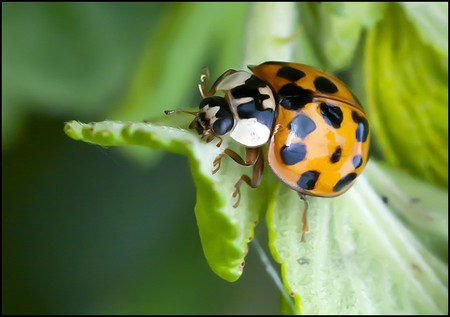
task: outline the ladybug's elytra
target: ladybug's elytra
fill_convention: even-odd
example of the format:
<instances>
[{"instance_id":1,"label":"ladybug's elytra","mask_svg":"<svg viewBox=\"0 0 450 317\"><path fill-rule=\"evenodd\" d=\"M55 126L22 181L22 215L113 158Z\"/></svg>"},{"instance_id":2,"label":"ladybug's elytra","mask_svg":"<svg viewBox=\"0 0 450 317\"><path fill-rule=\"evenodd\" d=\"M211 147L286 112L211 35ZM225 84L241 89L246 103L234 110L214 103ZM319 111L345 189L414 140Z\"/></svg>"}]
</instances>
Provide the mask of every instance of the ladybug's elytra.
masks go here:
<instances>
[{"instance_id":1,"label":"ladybug's elytra","mask_svg":"<svg viewBox=\"0 0 450 317\"><path fill-rule=\"evenodd\" d=\"M305 195L328 197L338 196L350 188L367 163L370 140L369 127L366 115L358 101L344 83L335 77L311 66L295 63L272 61L249 67L252 73L244 71L228 70L219 77L208 91L206 87L209 75L202 75L199 87L203 98L200 103L198 112L192 112L196 116L189 127L195 130L209 142L219 137L218 147L222 142L221 136L227 134L234 140L247 148L245 158L228 148L214 161L215 173L219 170L222 157L228 155L239 164L253 167L252 178L245 174L236 182L233 197L239 196L234 208L240 203L240 187L243 181L255 189L260 184L264 163L263 146L268 142L267 162L276 177L289 187L298 192L300 197L305 201L302 241L307 230L306 212L308 207ZM224 96L216 96L216 92L222 92Z\"/></svg>"}]
</instances>

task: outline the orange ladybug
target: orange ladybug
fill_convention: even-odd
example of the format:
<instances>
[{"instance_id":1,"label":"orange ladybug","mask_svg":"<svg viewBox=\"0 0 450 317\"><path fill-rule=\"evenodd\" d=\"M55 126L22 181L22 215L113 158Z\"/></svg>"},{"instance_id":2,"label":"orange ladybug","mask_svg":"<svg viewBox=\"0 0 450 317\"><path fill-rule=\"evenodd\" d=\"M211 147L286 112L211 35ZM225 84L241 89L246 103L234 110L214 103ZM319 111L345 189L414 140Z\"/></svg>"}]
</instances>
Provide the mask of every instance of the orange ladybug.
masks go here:
<instances>
[{"instance_id":1,"label":"orange ladybug","mask_svg":"<svg viewBox=\"0 0 450 317\"><path fill-rule=\"evenodd\" d=\"M222 157L228 155L239 164L253 167L252 178L245 174L236 182L233 197L239 196L234 207L238 206L240 199L240 187L243 181L255 189L260 184L264 163L263 146L268 143L267 160L269 166L277 178L289 187L298 192L301 199L305 200L302 240L308 230L306 217L308 206L305 195L325 197L332 197L340 195L350 188L367 163L370 143L370 137L368 119L359 102L343 82L331 75L311 66L295 63L269 61L256 66L248 66L252 73L244 71L228 70L219 77L208 91L206 87L209 75L202 75L199 87L203 98L199 106L199 111L190 113L196 115L190 126L209 142L217 138L221 141L220 136L227 134L235 141L245 146L246 150L245 158L228 148L214 161L215 173L219 170ZM224 96L216 96L216 92L222 92Z\"/></svg>"}]
</instances>

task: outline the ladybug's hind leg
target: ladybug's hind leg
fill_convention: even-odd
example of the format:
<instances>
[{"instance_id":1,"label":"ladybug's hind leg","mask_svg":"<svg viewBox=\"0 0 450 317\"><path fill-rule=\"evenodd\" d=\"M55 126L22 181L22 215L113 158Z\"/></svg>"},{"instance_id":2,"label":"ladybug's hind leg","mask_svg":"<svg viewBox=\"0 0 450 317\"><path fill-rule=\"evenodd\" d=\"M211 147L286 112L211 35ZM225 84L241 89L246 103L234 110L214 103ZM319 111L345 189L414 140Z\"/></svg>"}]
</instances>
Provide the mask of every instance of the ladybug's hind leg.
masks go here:
<instances>
[{"instance_id":1,"label":"ladybug's hind leg","mask_svg":"<svg viewBox=\"0 0 450 317\"><path fill-rule=\"evenodd\" d=\"M241 197L240 191L240 187L244 181L246 183L251 187L256 189L259 185L261 180L262 174L264 167L264 159L261 147L255 148L250 148L246 147L246 155L245 159L235 152L229 149L227 149L214 161L214 165L219 165L213 172L213 173L217 172L220 167L220 163L221 159L225 154L232 158L235 162L241 165L246 166L253 166L253 170L251 179L247 174L242 175L235 185L235 189L233 193L232 192L232 197L238 197L237 201L233 206L235 209L239 205Z\"/></svg>"},{"instance_id":2,"label":"ladybug's hind leg","mask_svg":"<svg viewBox=\"0 0 450 317\"><path fill-rule=\"evenodd\" d=\"M300 198L300 199L304 201L304 208L302 218L302 232L301 241L304 242L305 240L305 234L310 231L309 230L309 229L307 221L307 213L309 206L309 204L305 195L301 193L298 193Z\"/></svg>"}]
</instances>

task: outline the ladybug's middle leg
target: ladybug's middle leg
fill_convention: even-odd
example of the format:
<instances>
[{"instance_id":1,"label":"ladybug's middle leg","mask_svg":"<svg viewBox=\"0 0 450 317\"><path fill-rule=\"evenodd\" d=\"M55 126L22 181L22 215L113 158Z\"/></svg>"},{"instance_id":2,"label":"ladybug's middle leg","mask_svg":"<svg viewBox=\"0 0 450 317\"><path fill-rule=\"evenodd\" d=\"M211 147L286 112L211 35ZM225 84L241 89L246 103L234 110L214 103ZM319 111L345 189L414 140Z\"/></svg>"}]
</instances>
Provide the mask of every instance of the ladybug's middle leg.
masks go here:
<instances>
[{"instance_id":1,"label":"ladybug's middle leg","mask_svg":"<svg viewBox=\"0 0 450 317\"><path fill-rule=\"evenodd\" d=\"M223 153L216 157L213 163L213 165L215 168L212 173L213 174L218 173L216 172L220 169L221 163L222 158L226 155L227 155L240 165L245 166L254 166L259 156L262 156L262 152L261 148L246 148L246 156L244 160L239 154L232 150L227 148L228 149L225 149Z\"/></svg>"},{"instance_id":2,"label":"ladybug's middle leg","mask_svg":"<svg viewBox=\"0 0 450 317\"><path fill-rule=\"evenodd\" d=\"M243 182L247 183L250 187L255 188L259 186L261 180L264 167L264 159L261 147L255 148L248 148L247 146L245 160L241 157L235 152L231 150L227 149L224 153L231 157L234 161L241 165L246 166L253 166L252 178L245 174L242 175L235 185L235 190L232 194L232 197L238 197L237 202L232 206L235 208L239 205L241 197L240 191L240 187ZM219 160L219 167L220 165L220 158Z\"/></svg>"}]
</instances>

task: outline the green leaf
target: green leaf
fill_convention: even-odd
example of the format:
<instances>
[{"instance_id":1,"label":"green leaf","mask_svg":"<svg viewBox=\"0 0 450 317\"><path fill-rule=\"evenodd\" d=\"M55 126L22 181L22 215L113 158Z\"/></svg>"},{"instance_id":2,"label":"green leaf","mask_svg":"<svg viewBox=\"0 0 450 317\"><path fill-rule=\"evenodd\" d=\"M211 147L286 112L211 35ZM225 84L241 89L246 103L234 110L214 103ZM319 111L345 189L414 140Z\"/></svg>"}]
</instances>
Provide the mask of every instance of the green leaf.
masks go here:
<instances>
[{"instance_id":1,"label":"green leaf","mask_svg":"<svg viewBox=\"0 0 450 317\"><path fill-rule=\"evenodd\" d=\"M360 177L355 186L342 196L332 199L310 198L309 222L310 230L306 243L300 243L302 204L295 192L278 183L273 185L269 196L264 187L255 191L243 188L243 201L238 209L232 209L230 196L222 193L231 191L237 175L234 171L237 167L233 162L228 168L225 160L219 175L211 176L211 162L221 150L213 145L202 142L197 136L182 129L143 123L106 122L83 124L73 121L66 124L65 131L71 138L106 146L129 145L142 145L165 149L189 156L197 191L196 215L205 255L212 269L220 276L230 281L237 279L241 273L243 259L261 210L268 204L263 197L271 197L267 215L271 251L275 259L282 264L282 276L285 287L294 299L297 312L346 314L355 313L425 313L444 313L448 310L446 303L448 276L446 264L423 246L415 236L415 230L411 231L390 211L391 205L403 219L407 210L413 210L407 216L415 227L425 218L429 220L422 226L435 233L437 240L445 244L449 235L444 229L448 224L446 193L397 171L386 170L372 162L368 164L364 176ZM433 199L422 199L418 205L415 194ZM384 194L388 199L388 204L383 203ZM377 192L368 184L374 183ZM167 120L165 124L176 124ZM399 188L397 183L406 184ZM419 187L422 192L414 192Z\"/></svg>"},{"instance_id":2,"label":"green leaf","mask_svg":"<svg viewBox=\"0 0 450 317\"><path fill-rule=\"evenodd\" d=\"M378 145L386 160L393 165L403 168L425 179L447 188L448 182L448 67L443 64L439 53L422 40L413 24L407 20L401 7L395 4L390 4L384 19L373 28L368 34L365 46L365 79L367 106L369 119Z\"/></svg>"},{"instance_id":3,"label":"green leaf","mask_svg":"<svg viewBox=\"0 0 450 317\"><path fill-rule=\"evenodd\" d=\"M222 278L228 281L236 281L242 273L245 256L248 250L248 244L253 238L255 225L259 222L260 214L267 203L264 185L255 191L246 186L241 187L242 198L238 208L233 208L234 200L230 195L234 190L234 185L243 172L251 172L244 168L238 168L231 159L223 158L220 171L212 176L213 160L229 145L226 138L219 149L213 142L208 144L203 141L196 135L183 129L147 123L116 122L110 121L86 124L75 121L70 121L65 126L65 133L73 139L105 146L140 145L186 155L189 159L193 177L197 190L197 200L195 212L202 244L205 256L212 270ZM175 124L170 119L166 119L166 124ZM184 126L188 125L186 121Z\"/></svg>"},{"instance_id":4,"label":"green leaf","mask_svg":"<svg viewBox=\"0 0 450 317\"><path fill-rule=\"evenodd\" d=\"M369 162L364 175L359 177L355 185L345 194L334 199L316 198L309 198L310 204L308 215L310 232L306 237L306 243L300 242L302 228L301 221L303 206L296 193L282 185L276 186L267 216L271 252L274 257L282 266L282 277L286 288L294 299L298 310L305 314L446 314L448 310L448 270L447 265L426 248L412 231L396 217L390 208L390 204L407 197L407 193L395 185L395 191L389 192L389 205L384 204L381 197L372 187L369 182L380 177L377 163ZM417 210L410 218L414 217L416 222L423 218L423 214L436 214L440 217L427 223L431 230L438 230L441 241L446 241L446 235L441 228L448 225L446 193L415 180L408 185L412 188L427 188L423 195L433 193L436 200L433 204L434 211L428 201L422 201ZM394 185L398 179L393 179L385 172L386 181ZM401 211L406 212L411 205L407 202L401 205Z\"/></svg>"}]
</instances>

